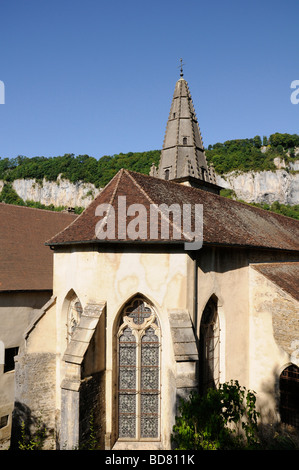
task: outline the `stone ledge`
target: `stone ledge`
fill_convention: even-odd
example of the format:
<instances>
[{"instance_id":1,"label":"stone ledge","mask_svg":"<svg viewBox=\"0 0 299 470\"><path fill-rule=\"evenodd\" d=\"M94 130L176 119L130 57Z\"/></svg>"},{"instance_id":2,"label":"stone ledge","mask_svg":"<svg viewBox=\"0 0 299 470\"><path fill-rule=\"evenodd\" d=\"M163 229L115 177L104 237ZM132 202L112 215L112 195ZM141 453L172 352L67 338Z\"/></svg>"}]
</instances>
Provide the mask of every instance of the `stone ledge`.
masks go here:
<instances>
[{"instance_id":1,"label":"stone ledge","mask_svg":"<svg viewBox=\"0 0 299 470\"><path fill-rule=\"evenodd\" d=\"M169 319L174 350L175 359L177 362L194 361L198 361L198 352L197 347L196 340L190 316L188 311L180 310L170 310L169 313Z\"/></svg>"},{"instance_id":2,"label":"stone ledge","mask_svg":"<svg viewBox=\"0 0 299 470\"><path fill-rule=\"evenodd\" d=\"M100 318L105 308L106 303L102 303L96 304L87 304L82 315L79 325L76 327L70 342L67 347L63 356L63 361L70 363L81 364L83 360Z\"/></svg>"}]
</instances>

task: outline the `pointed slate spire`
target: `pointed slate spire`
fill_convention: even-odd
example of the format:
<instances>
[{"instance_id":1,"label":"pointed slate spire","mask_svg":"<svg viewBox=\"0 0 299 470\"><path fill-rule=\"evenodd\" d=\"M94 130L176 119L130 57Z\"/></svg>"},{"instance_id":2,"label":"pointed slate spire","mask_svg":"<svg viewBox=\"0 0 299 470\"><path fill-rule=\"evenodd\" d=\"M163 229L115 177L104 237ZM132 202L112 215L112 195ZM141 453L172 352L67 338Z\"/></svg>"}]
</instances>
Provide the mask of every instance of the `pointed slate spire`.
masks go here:
<instances>
[{"instance_id":1,"label":"pointed slate spire","mask_svg":"<svg viewBox=\"0 0 299 470\"><path fill-rule=\"evenodd\" d=\"M201 135L192 100L187 81L183 77L182 63L181 62L180 74L180 78L176 83L167 124L158 173L158 177L162 179L177 179L188 176L200 180L215 184L215 176L212 170L208 168Z\"/></svg>"}]
</instances>

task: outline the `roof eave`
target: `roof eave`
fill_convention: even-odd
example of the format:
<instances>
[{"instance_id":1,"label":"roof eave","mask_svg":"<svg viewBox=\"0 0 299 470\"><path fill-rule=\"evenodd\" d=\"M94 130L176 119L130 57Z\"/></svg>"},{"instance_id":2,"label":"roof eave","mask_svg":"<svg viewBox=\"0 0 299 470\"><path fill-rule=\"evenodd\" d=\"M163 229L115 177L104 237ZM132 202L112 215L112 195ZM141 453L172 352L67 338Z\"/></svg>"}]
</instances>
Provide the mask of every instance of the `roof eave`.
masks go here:
<instances>
[{"instance_id":1,"label":"roof eave","mask_svg":"<svg viewBox=\"0 0 299 470\"><path fill-rule=\"evenodd\" d=\"M162 240L93 240L74 241L70 241L51 243L44 243L52 249L56 247L63 246L88 245L88 244L97 245L131 245L164 245L168 246L173 245L177 246L182 245L186 243L191 244L192 242L185 240L172 240L168 241ZM295 253L299 253L299 249L293 248L294 249L288 248L272 247L260 245L224 243L218 242L207 242L203 241L203 246L219 247L228 248L250 249L254 249L268 251L290 252Z\"/></svg>"}]
</instances>

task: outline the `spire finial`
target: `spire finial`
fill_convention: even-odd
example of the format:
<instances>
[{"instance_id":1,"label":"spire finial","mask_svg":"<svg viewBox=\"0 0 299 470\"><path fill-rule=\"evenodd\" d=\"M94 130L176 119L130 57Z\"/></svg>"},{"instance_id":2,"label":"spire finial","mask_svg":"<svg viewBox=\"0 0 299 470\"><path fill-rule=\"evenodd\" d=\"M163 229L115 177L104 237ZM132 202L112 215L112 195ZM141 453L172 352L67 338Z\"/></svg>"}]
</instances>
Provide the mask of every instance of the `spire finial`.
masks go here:
<instances>
[{"instance_id":1,"label":"spire finial","mask_svg":"<svg viewBox=\"0 0 299 470\"><path fill-rule=\"evenodd\" d=\"M180 76L183 77L183 65L186 65L184 64L183 63L182 58L180 58Z\"/></svg>"}]
</instances>

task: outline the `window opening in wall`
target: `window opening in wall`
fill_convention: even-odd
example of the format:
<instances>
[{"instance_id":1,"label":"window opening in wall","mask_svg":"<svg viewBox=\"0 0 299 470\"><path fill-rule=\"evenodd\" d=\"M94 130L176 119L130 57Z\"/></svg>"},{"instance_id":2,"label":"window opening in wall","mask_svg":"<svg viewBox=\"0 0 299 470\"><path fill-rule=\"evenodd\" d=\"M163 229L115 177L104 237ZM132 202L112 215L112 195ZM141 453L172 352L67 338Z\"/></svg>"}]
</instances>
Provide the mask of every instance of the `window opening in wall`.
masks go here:
<instances>
[{"instance_id":1,"label":"window opening in wall","mask_svg":"<svg viewBox=\"0 0 299 470\"><path fill-rule=\"evenodd\" d=\"M19 348L17 347L12 347L14 348L9 348L5 349L4 366L4 372L8 372L13 370L15 369L15 365L14 358L18 353Z\"/></svg>"},{"instance_id":2,"label":"window opening in wall","mask_svg":"<svg viewBox=\"0 0 299 470\"><path fill-rule=\"evenodd\" d=\"M288 367L284 369L280 376L279 384L280 390L280 411L281 421L286 424L299 428L299 403L298 399L299 395L299 368L293 364Z\"/></svg>"},{"instance_id":3,"label":"window opening in wall","mask_svg":"<svg viewBox=\"0 0 299 470\"><path fill-rule=\"evenodd\" d=\"M217 388L219 385L219 380L220 372L219 368L220 352L220 338L219 319L217 311L217 303L216 299L212 298L208 302L203 313L200 328L200 359L199 380L201 393L205 393L210 388Z\"/></svg>"},{"instance_id":4,"label":"window opening in wall","mask_svg":"<svg viewBox=\"0 0 299 470\"><path fill-rule=\"evenodd\" d=\"M8 420L9 416L7 415L0 417L0 429L7 426L8 424Z\"/></svg>"},{"instance_id":5,"label":"window opening in wall","mask_svg":"<svg viewBox=\"0 0 299 470\"><path fill-rule=\"evenodd\" d=\"M187 145L187 137L183 137L183 145Z\"/></svg>"},{"instance_id":6,"label":"window opening in wall","mask_svg":"<svg viewBox=\"0 0 299 470\"><path fill-rule=\"evenodd\" d=\"M141 298L137 298L123 310L117 337L118 337L118 438L124 440L158 440L160 435L160 331L158 319L153 309Z\"/></svg>"},{"instance_id":7,"label":"window opening in wall","mask_svg":"<svg viewBox=\"0 0 299 470\"><path fill-rule=\"evenodd\" d=\"M165 169L164 174L165 180L169 180L170 172L170 170L169 169Z\"/></svg>"},{"instance_id":8,"label":"window opening in wall","mask_svg":"<svg viewBox=\"0 0 299 470\"><path fill-rule=\"evenodd\" d=\"M76 327L79 325L82 313L82 306L78 298L79 297L74 297L71 301L69 306L68 315L68 320L67 324L68 328L68 341L70 341Z\"/></svg>"}]
</instances>

